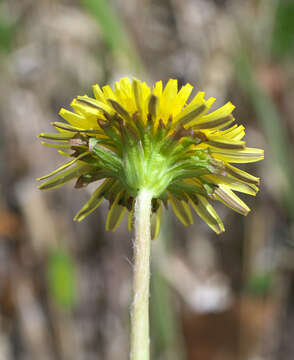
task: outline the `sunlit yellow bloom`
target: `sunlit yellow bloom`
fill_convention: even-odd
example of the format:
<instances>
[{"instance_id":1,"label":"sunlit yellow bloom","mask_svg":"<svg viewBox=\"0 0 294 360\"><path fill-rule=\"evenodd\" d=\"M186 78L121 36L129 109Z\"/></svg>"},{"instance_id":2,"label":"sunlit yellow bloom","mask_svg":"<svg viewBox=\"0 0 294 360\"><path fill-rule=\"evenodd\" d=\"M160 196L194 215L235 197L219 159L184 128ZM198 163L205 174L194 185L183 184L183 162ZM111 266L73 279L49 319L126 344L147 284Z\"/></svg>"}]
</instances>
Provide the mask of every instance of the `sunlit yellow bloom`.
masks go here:
<instances>
[{"instance_id":1,"label":"sunlit yellow bloom","mask_svg":"<svg viewBox=\"0 0 294 360\"><path fill-rule=\"evenodd\" d=\"M38 180L50 178L38 188L43 189L57 188L76 178L76 189L100 180L98 187L89 200L77 214L75 220L82 220L99 206L103 199L108 199L110 206L106 222L106 229L115 231L127 211L129 212L129 229L132 229L134 200L140 189L152 190L153 238L159 234L162 205L167 207L169 203L178 218L185 226L193 223L191 208L217 233L224 232L224 225L208 200L217 200L243 215L247 215L249 209L234 191L255 195L258 190L259 179L231 165L233 163L242 163L255 162L263 159L263 150L247 147L243 139L245 131L243 126L233 125L234 119L232 113L234 106L229 102L213 112L208 112L215 99L211 98L205 101L204 92L200 92L188 103L193 87L188 83L178 91L177 80L170 79L164 88L161 81L156 82L152 89L147 84L135 79L124 78L115 83L114 87L93 85L94 99L86 95L77 97L71 104L74 112L61 108L59 115L67 122L53 122L59 133L51 134L40 133L41 138L56 141L45 145L57 148L59 153L72 159L61 167ZM71 154L63 150L72 150Z\"/></svg>"}]
</instances>

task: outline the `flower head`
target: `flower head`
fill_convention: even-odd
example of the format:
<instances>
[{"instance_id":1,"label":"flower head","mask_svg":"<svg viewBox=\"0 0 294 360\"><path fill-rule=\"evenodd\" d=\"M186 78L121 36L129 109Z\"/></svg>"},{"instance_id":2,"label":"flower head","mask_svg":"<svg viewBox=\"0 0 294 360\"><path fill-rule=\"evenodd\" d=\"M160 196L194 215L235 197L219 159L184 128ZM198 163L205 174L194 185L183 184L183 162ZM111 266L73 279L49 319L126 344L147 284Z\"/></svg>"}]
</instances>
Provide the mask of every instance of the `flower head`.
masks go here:
<instances>
[{"instance_id":1,"label":"flower head","mask_svg":"<svg viewBox=\"0 0 294 360\"><path fill-rule=\"evenodd\" d=\"M83 219L97 208L104 198L109 201L110 207L106 222L106 229L115 231L128 209L129 213L129 228L132 228L134 200L140 190L148 188L152 193L153 238L159 233L162 204L167 207L169 202L179 220L185 225L193 224L191 208L217 233L224 232L224 226L209 200L218 200L239 213L247 215L249 209L234 191L255 195L258 190L259 179L231 165L231 163L242 163L255 162L263 159L263 150L246 147L244 139L245 131L242 125L232 125L234 118L232 114L234 106L229 102L213 112L207 113L215 98L204 99L205 92L200 92L188 103L193 87L188 83L178 91L177 80L170 79L164 88L161 81L155 83L151 90L146 84L135 79L124 78L115 83L114 89L108 86L93 85L94 99L86 95L75 98L71 105L74 112L61 108L59 115L67 122L53 122L59 133L51 134L40 133L40 137L47 140L54 140L56 144L48 143L43 144L57 148L61 155L73 158L64 165L38 180L49 179L38 187L42 189L50 189L59 187L76 178L75 188L84 187L90 183L100 180L99 186L75 217L79 221Z\"/></svg>"}]
</instances>

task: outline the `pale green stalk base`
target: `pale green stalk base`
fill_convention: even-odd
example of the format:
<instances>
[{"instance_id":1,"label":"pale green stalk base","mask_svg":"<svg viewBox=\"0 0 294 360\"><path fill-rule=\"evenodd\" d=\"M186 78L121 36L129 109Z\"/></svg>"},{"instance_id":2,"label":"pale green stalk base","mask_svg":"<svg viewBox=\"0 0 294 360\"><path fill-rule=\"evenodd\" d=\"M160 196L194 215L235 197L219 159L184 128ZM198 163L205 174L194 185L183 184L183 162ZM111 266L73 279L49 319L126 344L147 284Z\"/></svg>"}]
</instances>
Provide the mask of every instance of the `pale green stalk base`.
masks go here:
<instances>
[{"instance_id":1,"label":"pale green stalk base","mask_svg":"<svg viewBox=\"0 0 294 360\"><path fill-rule=\"evenodd\" d=\"M131 327L130 350L130 360L149 360L149 349L150 345L149 334L149 300L150 266L150 258L151 236L150 226L151 208L152 193L148 190L141 190L136 199L135 208L135 232L134 255L134 261L133 290L131 310Z\"/></svg>"}]
</instances>

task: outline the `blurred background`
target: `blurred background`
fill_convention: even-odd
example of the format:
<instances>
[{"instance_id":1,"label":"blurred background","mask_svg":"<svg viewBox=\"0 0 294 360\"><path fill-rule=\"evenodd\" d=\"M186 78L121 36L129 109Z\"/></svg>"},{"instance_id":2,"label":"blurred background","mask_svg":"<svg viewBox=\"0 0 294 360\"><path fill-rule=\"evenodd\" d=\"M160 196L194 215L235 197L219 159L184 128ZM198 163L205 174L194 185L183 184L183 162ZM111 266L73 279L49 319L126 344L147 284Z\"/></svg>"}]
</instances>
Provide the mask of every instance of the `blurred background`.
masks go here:
<instances>
[{"instance_id":1,"label":"blurred background","mask_svg":"<svg viewBox=\"0 0 294 360\"><path fill-rule=\"evenodd\" d=\"M148 82L177 78L180 85L188 82L217 99L217 107L230 99L237 107L234 113L238 123L246 125L248 146L265 148L265 161L242 168L262 177L260 191L256 198L245 198L252 210L246 218L234 213L223 206L217 207L228 231L218 237L195 216L195 225L186 229L166 211L160 237L153 244L151 298L151 343L153 360L289 360L294 358L294 173L293 153L294 133L294 6L293 0L45 0L0 0L0 347L0 360L126 360L128 356L128 334L132 268L132 238L124 221L116 233L105 233L104 226L107 203L80 224L73 222L72 217L89 196L89 189L76 190L70 185L48 192L38 191L35 178L55 169L63 161L55 151L42 146L36 136L42 131L51 132L50 122L57 120L60 107L68 107L73 97L86 93L91 96L91 84L110 84L124 76L136 76Z\"/></svg>"}]
</instances>

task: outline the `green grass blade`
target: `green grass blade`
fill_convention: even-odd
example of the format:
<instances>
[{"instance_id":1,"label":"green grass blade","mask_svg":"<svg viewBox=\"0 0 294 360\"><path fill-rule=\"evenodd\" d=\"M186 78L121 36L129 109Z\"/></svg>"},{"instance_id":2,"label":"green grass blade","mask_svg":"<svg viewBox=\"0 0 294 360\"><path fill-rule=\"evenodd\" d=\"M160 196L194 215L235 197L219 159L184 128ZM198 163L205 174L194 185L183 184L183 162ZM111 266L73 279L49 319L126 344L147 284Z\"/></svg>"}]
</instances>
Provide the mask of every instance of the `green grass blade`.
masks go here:
<instances>
[{"instance_id":1,"label":"green grass blade","mask_svg":"<svg viewBox=\"0 0 294 360\"><path fill-rule=\"evenodd\" d=\"M115 52L122 53L127 57L134 68L139 72L143 71L143 67L138 55L131 40L128 35L125 27L119 17L116 13L114 9L107 0L81 0L81 2L84 6L87 11L96 19L100 26L105 41L110 48Z\"/></svg>"}]
</instances>

